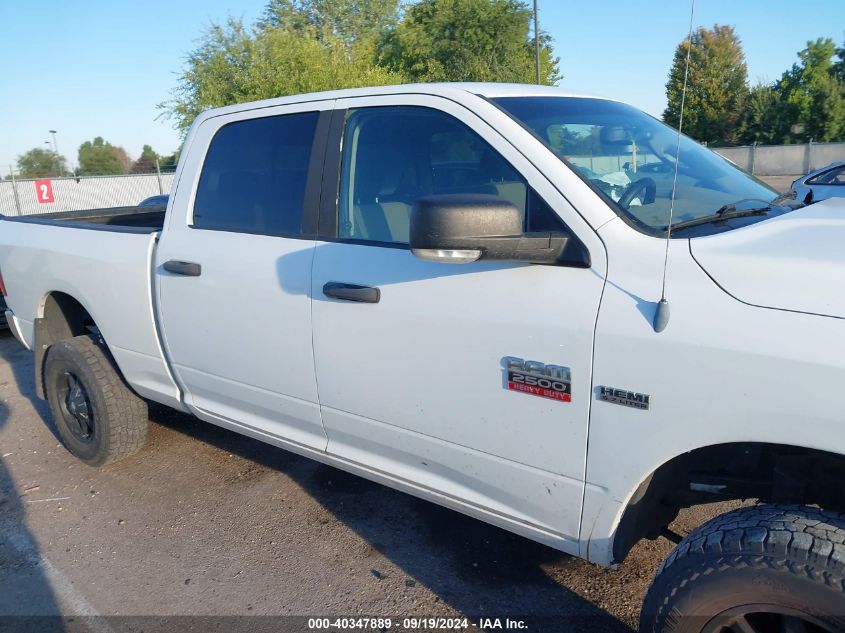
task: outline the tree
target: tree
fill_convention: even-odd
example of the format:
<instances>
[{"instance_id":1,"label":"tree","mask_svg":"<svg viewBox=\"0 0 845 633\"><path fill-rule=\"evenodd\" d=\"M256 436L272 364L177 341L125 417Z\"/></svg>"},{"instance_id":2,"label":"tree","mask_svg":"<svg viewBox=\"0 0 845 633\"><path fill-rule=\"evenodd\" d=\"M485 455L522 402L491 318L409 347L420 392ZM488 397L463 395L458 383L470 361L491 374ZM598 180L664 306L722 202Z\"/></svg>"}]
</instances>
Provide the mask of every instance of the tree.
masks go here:
<instances>
[{"instance_id":1,"label":"tree","mask_svg":"<svg viewBox=\"0 0 845 633\"><path fill-rule=\"evenodd\" d=\"M297 29L269 25L251 32L246 29L241 21L230 18L226 25L212 25L202 39L199 47L190 54L171 101L158 105L168 117L175 119L176 127L185 132L199 113L206 109L241 102L330 89L401 83L403 76L375 64L375 43L368 42L352 45L326 32L317 37L312 27Z\"/></svg>"},{"instance_id":2,"label":"tree","mask_svg":"<svg viewBox=\"0 0 845 633\"><path fill-rule=\"evenodd\" d=\"M17 157L17 177L24 178L39 178L51 176L59 176L66 175L68 171L65 158L49 149L35 148Z\"/></svg>"},{"instance_id":3,"label":"tree","mask_svg":"<svg viewBox=\"0 0 845 633\"><path fill-rule=\"evenodd\" d=\"M525 3L517 0L422 0L408 8L404 18L387 38L382 48L381 59L387 66L414 81L499 81L532 83L536 81L535 68L534 41L530 34L531 11ZM554 85L561 77L558 66L559 60L553 56L549 36L541 36L541 83Z\"/></svg>"},{"instance_id":4,"label":"tree","mask_svg":"<svg viewBox=\"0 0 845 633\"><path fill-rule=\"evenodd\" d=\"M785 110L780 93L775 85L759 83L750 89L741 121L740 130L740 142L750 144L776 144L782 141L783 131L788 124L783 123L786 119Z\"/></svg>"},{"instance_id":5,"label":"tree","mask_svg":"<svg viewBox=\"0 0 845 633\"><path fill-rule=\"evenodd\" d=\"M717 25L710 29L700 27L692 33L689 70L684 113L683 131L699 141L733 144L739 139L741 116L748 95L747 78L747 69L741 43L732 26ZM675 128L679 125L683 85L686 62L690 41L686 39L678 45L666 87L668 104L663 116L664 121Z\"/></svg>"},{"instance_id":6,"label":"tree","mask_svg":"<svg viewBox=\"0 0 845 633\"><path fill-rule=\"evenodd\" d=\"M161 172L175 172L181 152L181 147L168 156L159 156L160 165Z\"/></svg>"},{"instance_id":7,"label":"tree","mask_svg":"<svg viewBox=\"0 0 845 633\"><path fill-rule=\"evenodd\" d=\"M93 141L87 141L80 146L78 151L79 175L100 175L123 174L128 171L131 161L123 148L105 142L103 138L98 136Z\"/></svg>"},{"instance_id":8,"label":"tree","mask_svg":"<svg viewBox=\"0 0 845 633\"><path fill-rule=\"evenodd\" d=\"M843 43L843 47L835 49L838 61L832 65L831 72L838 81L845 83L845 43Z\"/></svg>"},{"instance_id":9,"label":"tree","mask_svg":"<svg viewBox=\"0 0 845 633\"><path fill-rule=\"evenodd\" d=\"M150 145L144 145L140 156L132 165L130 172L133 173L151 173L156 171L156 163L159 157Z\"/></svg>"},{"instance_id":10,"label":"tree","mask_svg":"<svg viewBox=\"0 0 845 633\"><path fill-rule=\"evenodd\" d=\"M348 46L367 40L375 42L380 40L399 22L399 0L270 0L259 23L259 28L266 29L280 28L301 32L311 32L319 39L329 41L338 40Z\"/></svg>"},{"instance_id":11,"label":"tree","mask_svg":"<svg viewBox=\"0 0 845 633\"><path fill-rule=\"evenodd\" d=\"M531 13L524 2L517 0L424 0L407 8L403 16L401 0L270 0L263 16L254 28L246 28L241 20L231 18L224 24L212 24L189 57L170 100L159 105L163 116L172 119L183 134L204 109L246 101L332 89L404 83L410 80L444 80L535 81L533 41L529 36ZM560 78L548 36L541 35L541 73L544 83L553 83Z\"/></svg>"},{"instance_id":12,"label":"tree","mask_svg":"<svg viewBox=\"0 0 845 633\"><path fill-rule=\"evenodd\" d=\"M785 109L785 116L780 134L784 142L804 142L810 139L818 141L833 141L845 138L845 84L837 79L837 67L831 60L837 52L834 42L828 38L807 42L807 48L798 53L799 61L783 74L778 86Z\"/></svg>"}]
</instances>

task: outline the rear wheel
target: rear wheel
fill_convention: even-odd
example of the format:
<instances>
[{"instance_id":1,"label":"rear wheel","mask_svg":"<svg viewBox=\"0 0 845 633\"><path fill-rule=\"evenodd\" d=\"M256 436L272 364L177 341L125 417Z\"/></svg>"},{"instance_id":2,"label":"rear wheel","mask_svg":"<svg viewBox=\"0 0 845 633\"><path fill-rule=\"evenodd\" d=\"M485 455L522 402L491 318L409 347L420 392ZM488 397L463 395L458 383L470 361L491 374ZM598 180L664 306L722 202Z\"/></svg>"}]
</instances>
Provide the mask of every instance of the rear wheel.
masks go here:
<instances>
[{"instance_id":1,"label":"rear wheel","mask_svg":"<svg viewBox=\"0 0 845 633\"><path fill-rule=\"evenodd\" d=\"M130 390L120 375L107 350L91 336L81 336L59 342L50 347L45 363L44 376L46 395L59 433L67 449L81 460L93 466L99 466L132 454L141 448L145 442L148 423L147 407L145 402Z\"/></svg>"},{"instance_id":2,"label":"rear wheel","mask_svg":"<svg viewBox=\"0 0 845 633\"><path fill-rule=\"evenodd\" d=\"M640 621L640 633L812 633L845 631L845 516L811 507L762 505L740 509L717 517L685 537L661 566L645 598Z\"/></svg>"}]
</instances>

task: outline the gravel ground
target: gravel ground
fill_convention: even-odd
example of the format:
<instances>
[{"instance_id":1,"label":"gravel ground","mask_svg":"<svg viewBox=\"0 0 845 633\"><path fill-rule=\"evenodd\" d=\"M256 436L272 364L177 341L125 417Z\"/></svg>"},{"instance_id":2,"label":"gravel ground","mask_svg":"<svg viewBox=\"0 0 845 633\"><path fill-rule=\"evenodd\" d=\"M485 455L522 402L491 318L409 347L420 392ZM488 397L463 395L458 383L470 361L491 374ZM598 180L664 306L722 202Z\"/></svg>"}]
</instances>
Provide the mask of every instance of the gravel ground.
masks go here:
<instances>
[{"instance_id":1,"label":"gravel ground","mask_svg":"<svg viewBox=\"0 0 845 633\"><path fill-rule=\"evenodd\" d=\"M784 193L790 190L791 185L793 181L800 177L800 175L794 175L792 176L758 176L759 179L762 180L779 192Z\"/></svg>"},{"instance_id":2,"label":"gravel ground","mask_svg":"<svg viewBox=\"0 0 845 633\"><path fill-rule=\"evenodd\" d=\"M639 607L653 572L672 547L666 540L640 542L618 571L608 571L459 514L163 408L154 408L148 446L137 455L101 469L93 469L73 459L56 440L46 404L33 396L32 355L7 334L0 334L0 583L0 616L39 615L77 616L71 621L0 619L0 627L28 621L37 629L113 631L118 630L189 630L189 620L100 618L95 616L163 616L326 615L503 617L509 615L553 618L530 625L530 630L588 630L627 631L636 626ZM673 527L682 533L730 505L724 504L685 511ZM255 630L262 618L205 621L198 630ZM271 630L282 630L276 618Z\"/></svg>"}]
</instances>

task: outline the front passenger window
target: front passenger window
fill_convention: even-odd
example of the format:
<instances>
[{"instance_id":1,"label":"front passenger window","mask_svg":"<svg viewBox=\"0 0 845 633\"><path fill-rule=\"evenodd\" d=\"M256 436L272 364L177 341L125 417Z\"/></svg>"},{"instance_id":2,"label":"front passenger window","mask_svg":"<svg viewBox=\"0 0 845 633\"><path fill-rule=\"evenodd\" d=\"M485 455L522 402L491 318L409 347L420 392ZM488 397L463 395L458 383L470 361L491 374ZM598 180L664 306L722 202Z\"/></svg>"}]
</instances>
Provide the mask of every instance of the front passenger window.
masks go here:
<instances>
[{"instance_id":1,"label":"front passenger window","mask_svg":"<svg viewBox=\"0 0 845 633\"><path fill-rule=\"evenodd\" d=\"M411 209L416 199L427 195L465 193L480 193L496 195L513 203L522 213L526 230L566 230L559 218L528 185L526 181L502 156L477 134L455 118L440 111L422 107L374 107L351 111L346 123L338 211L338 233L341 238L383 243L404 244L408 242Z\"/></svg>"}]
</instances>

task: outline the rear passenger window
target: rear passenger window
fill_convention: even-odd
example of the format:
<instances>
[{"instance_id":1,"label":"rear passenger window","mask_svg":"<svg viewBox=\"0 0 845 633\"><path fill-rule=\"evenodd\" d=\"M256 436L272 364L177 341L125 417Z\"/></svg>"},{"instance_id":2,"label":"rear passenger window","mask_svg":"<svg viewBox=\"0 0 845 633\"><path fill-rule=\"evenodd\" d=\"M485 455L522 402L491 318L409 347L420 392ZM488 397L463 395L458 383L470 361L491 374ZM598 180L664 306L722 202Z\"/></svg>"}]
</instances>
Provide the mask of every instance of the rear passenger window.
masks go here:
<instances>
[{"instance_id":1,"label":"rear passenger window","mask_svg":"<svg viewBox=\"0 0 845 633\"><path fill-rule=\"evenodd\" d=\"M446 113L424 107L377 107L351 111L346 124L338 215L338 233L341 238L398 244L408 243L411 208L415 200L428 195L459 193L480 193L496 195L514 204L523 213L525 229L531 231L566 231L565 227L553 210L529 187L525 179L491 146L467 126Z\"/></svg>"},{"instance_id":2,"label":"rear passenger window","mask_svg":"<svg viewBox=\"0 0 845 633\"><path fill-rule=\"evenodd\" d=\"M308 112L234 122L222 127L212 140L202 169L194 206L193 224L195 228L294 236L302 234L303 210L308 170L318 113Z\"/></svg>"}]
</instances>

